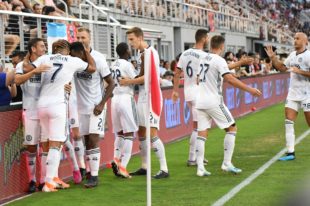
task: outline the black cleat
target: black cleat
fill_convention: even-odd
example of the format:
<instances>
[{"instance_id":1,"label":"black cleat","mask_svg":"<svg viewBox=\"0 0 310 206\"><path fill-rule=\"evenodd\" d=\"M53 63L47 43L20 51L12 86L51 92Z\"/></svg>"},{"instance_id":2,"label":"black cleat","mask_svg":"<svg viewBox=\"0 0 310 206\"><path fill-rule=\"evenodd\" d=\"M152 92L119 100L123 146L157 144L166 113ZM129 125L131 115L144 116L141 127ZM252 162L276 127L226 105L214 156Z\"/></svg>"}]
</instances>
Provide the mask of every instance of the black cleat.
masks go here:
<instances>
[{"instance_id":1,"label":"black cleat","mask_svg":"<svg viewBox=\"0 0 310 206\"><path fill-rule=\"evenodd\" d=\"M153 178L158 179L166 178L169 177L169 173L162 170L160 170L157 174L153 176Z\"/></svg>"},{"instance_id":2,"label":"black cleat","mask_svg":"<svg viewBox=\"0 0 310 206\"><path fill-rule=\"evenodd\" d=\"M85 188L92 188L97 186L98 184L98 176L90 176L90 178L86 181L88 182L84 184Z\"/></svg>"},{"instance_id":3,"label":"black cleat","mask_svg":"<svg viewBox=\"0 0 310 206\"><path fill-rule=\"evenodd\" d=\"M86 178L86 169L84 168L79 168L82 179L82 180Z\"/></svg>"},{"instance_id":4,"label":"black cleat","mask_svg":"<svg viewBox=\"0 0 310 206\"><path fill-rule=\"evenodd\" d=\"M36 182L32 180L29 182L28 192L31 193L37 192L36 191Z\"/></svg>"},{"instance_id":5,"label":"black cleat","mask_svg":"<svg viewBox=\"0 0 310 206\"><path fill-rule=\"evenodd\" d=\"M119 173L119 168L116 162L114 161L111 162L112 168L112 170L115 176L120 177L121 175Z\"/></svg>"},{"instance_id":6,"label":"black cleat","mask_svg":"<svg viewBox=\"0 0 310 206\"><path fill-rule=\"evenodd\" d=\"M147 170L143 168L140 168L134 172L129 173L129 175L133 176L137 176L146 175L147 174Z\"/></svg>"},{"instance_id":7,"label":"black cleat","mask_svg":"<svg viewBox=\"0 0 310 206\"><path fill-rule=\"evenodd\" d=\"M86 172L85 177L86 180L89 180L91 176L91 173L90 172Z\"/></svg>"},{"instance_id":8,"label":"black cleat","mask_svg":"<svg viewBox=\"0 0 310 206\"><path fill-rule=\"evenodd\" d=\"M38 187L38 190L41 191L42 191L43 187L44 187L45 183L40 183Z\"/></svg>"}]
</instances>

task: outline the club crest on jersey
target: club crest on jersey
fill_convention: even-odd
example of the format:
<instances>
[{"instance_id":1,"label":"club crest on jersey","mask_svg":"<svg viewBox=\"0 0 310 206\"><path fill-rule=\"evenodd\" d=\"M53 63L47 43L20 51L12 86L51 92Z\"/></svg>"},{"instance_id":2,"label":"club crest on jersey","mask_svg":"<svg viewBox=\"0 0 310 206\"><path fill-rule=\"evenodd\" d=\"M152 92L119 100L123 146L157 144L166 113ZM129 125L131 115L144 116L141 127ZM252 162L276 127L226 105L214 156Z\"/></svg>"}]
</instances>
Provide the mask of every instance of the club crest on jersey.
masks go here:
<instances>
[{"instance_id":1,"label":"club crest on jersey","mask_svg":"<svg viewBox=\"0 0 310 206\"><path fill-rule=\"evenodd\" d=\"M89 73L84 71L82 72L77 72L77 78L80 79L87 80L91 80L92 79L92 75Z\"/></svg>"},{"instance_id":2,"label":"club crest on jersey","mask_svg":"<svg viewBox=\"0 0 310 206\"><path fill-rule=\"evenodd\" d=\"M26 135L26 139L27 141L31 141L32 140L32 136L30 135Z\"/></svg>"},{"instance_id":3,"label":"club crest on jersey","mask_svg":"<svg viewBox=\"0 0 310 206\"><path fill-rule=\"evenodd\" d=\"M302 57L300 57L299 59L298 57L298 62L301 63L302 61Z\"/></svg>"}]
</instances>

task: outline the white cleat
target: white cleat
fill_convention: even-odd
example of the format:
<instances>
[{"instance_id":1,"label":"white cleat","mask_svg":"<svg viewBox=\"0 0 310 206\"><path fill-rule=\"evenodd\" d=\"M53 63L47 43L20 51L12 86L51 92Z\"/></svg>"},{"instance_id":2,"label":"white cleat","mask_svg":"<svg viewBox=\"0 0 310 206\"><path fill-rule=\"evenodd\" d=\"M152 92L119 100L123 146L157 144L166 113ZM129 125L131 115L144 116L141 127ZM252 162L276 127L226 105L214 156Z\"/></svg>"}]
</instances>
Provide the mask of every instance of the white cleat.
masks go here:
<instances>
[{"instance_id":1,"label":"white cleat","mask_svg":"<svg viewBox=\"0 0 310 206\"><path fill-rule=\"evenodd\" d=\"M230 172L236 174L238 174L242 172L242 170L238 168L237 168L231 164L231 165L228 166L224 164L222 164L221 169L226 172Z\"/></svg>"},{"instance_id":2,"label":"white cleat","mask_svg":"<svg viewBox=\"0 0 310 206\"><path fill-rule=\"evenodd\" d=\"M199 170L198 168L197 172L197 176L203 177L205 176L209 176L212 174L210 172L204 169L205 170Z\"/></svg>"}]
</instances>

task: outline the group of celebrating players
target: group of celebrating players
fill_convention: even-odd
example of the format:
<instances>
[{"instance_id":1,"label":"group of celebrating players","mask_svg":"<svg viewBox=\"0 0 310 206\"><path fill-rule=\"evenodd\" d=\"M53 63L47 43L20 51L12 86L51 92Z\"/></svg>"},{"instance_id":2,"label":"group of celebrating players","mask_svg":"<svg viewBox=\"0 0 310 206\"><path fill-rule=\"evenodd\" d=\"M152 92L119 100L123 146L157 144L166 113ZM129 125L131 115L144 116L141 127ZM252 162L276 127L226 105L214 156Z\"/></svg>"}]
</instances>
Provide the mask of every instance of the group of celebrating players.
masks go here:
<instances>
[{"instance_id":1,"label":"group of celebrating players","mask_svg":"<svg viewBox=\"0 0 310 206\"><path fill-rule=\"evenodd\" d=\"M98 186L98 175L100 163L100 149L99 145L100 137L104 137L104 129L106 113L106 103L111 96L112 127L115 134L114 151L114 158L112 162L112 168L115 175L125 178L130 178L135 175L147 175L147 160L146 121L150 121L150 134L152 146L160 164L160 170L153 177L157 179L169 177L164 144L158 136L160 119L155 115L149 114L152 118L148 120L147 107L147 96L144 86L144 65L148 58L144 56L147 50L153 53L159 81L159 57L157 51L145 42L141 28L135 27L127 31L127 39L131 48L138 50L137 69L127 60L131 57L130 47L125 43L117 44L116 51L119 57L109 68L104 55L90 48L91 36L90 31L85 28L79 28L77 32L77 42L69 44L66 40L58 40L52 44L52 54L46 54L46 49L43 39L36 38L29 41L28 54L23 62L19 63L16 68L16 84L22 85L23 93L23 113L25 130L24 135L28 154L27 162L29 177L29 192L35 192L37 185L35 175L36 154L40 143L42 150L41 155L41 178L38 188L45 192L54 192L71 186L58 178L58 170L62 148L65 147L73 163L73 180L78 185L85 176L87 180L84 186L89 188ZM197 165L197 176L209 176L211 173L205 169L206 160L204 159L205 143L212 120L222 129L226 131L224 142L224 158L221 168L225 171L238 174L243 171L232 164L232 157L234 149L237 129L234 119L224 103L222 93L223 79L232 85L257 96L262 95L258 89L249 87L231 75L229 70L248 63L250 59L244 58L237 62L228 65L221 55L225 50L225 38L217 35L212 37L210 43L210 52L203 51L209 41L207 29L198 29L195 35L195 46L183 52L178 62L174 80L174 88L172 94L172 98L175 102L178 98L180 74L184 72L184 85L185 99L192 107L194 129L190 138L190 146L188 166ZM130 174L126 169L131 157L133 140L136 133L140 142L141 168ZM287 136L291 136L288 156L295 155L292 150L293 124L294 119L287 118ZM134 85L139 85L139 91L137 104L134 99ZM274 52L269 46L266 53L276 61ZM280 67L288 68L297 65L287 62ZM308 76L299 73L294 69L293 75ZM297 106L300 102L294 105L291 100L288 107ZM306 115L309 126L310 118ZM309 114L309 107L305 113Z\"/></svg>"}]
</instances>

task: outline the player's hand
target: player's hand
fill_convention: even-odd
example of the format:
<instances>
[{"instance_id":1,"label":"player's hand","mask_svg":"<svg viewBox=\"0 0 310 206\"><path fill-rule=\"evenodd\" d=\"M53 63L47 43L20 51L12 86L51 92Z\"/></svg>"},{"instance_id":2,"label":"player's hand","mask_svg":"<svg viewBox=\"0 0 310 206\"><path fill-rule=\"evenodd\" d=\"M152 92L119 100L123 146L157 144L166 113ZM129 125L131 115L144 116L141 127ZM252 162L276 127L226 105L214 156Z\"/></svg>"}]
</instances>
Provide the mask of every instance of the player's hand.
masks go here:
<instances>
[{"instance_id":1,"label":"player's hand","mask_svg":"<svg viewBox=\"0 0 310 206\"><path fill-rule=\"evenodd\" d=\"M297 74L301 73L300 72L300 69L297 67L290 67L288 71L293 72Z\"/></svg>"},{"instance_id":2,"label":"player's hand","mask_svg":"<svg viewBox=\"0 0 310 206\"><path fill-rule=\"evenodd\" d=\"M96 105L93 112L95 116L96 115L97 116L101 114L104 108L104 104L100 103L101 104Z\"/></svg>"},{"instance_id":3,"label":"player's hand","mask_svg":"<svg viewBox=\"0 0 310 206\"><path fill-rule=\"evenodd\" d=\"M131 79L127 78L126 78L122 77L124 78L119 78L119 84L122 86L126 86L130 85L129 80Z\"/></svg>"},{"instance_id":4,"label":"player's hand","mask_svg":"<svg viewBox=\"0 0 310 206\"><path fill-rule=\"evenodd\" d=\"M269 58L271 58L275 56L276 55L272 48L272 46L268 45L270 46L267 46L264 48Z\"/></svg>"},{"instance_id":5,"label":"player's hand","mask_svg":"<svg viewBox=\"0 0 310 206\"><path fill-rule=\"evenodd\" d=\"M261 91L255 88L251 88L250 91L251 94L255 96L261 96L262 95Z\"/></svg>"},{"instance_id":6,"label":"player's hand","mask_svg":"<svg viewBox=\"0 0 310 206\"><path fill-rule=\"evenodd\" d=\"M173 91L172 94L172 99L174 103L179 99L179 93L175 91Z\"/></svg>"},{"instance_id":7,"label":"player's hand","mask_svg":"<svg viewBox=\"0 0 310 206\"><path fill-rule=\"evenodd\" d=\"M244 56L239 60L241 61L241 65L251 65L254 61L254 59L252 57Z\"/></svg>"},{"instance_id":8,"label":"player's hand","mask_svg":"<svg viewBox=\"0 0 310 206\"><path fill-rule=\"evenodd\" d=\"M70 84L65 84L64 87L65 92L69 94L70 94L72 89L71 82L68 83Z\"/></svg>"},{"instance_id":9,"label":"player's hand","mask_svg":"<svg viewBox=\"0 0 310 206\"><path fill-rule=\"evenodd\" d=\"M40 74L40 73L48 71L51 67L50 65L45 64L41 64L41 65L33 70L34 73L36 74Z\"/></svg>"}]
</instances>

